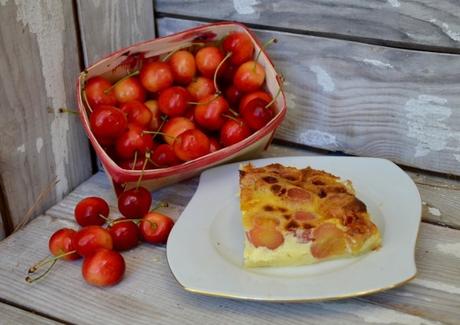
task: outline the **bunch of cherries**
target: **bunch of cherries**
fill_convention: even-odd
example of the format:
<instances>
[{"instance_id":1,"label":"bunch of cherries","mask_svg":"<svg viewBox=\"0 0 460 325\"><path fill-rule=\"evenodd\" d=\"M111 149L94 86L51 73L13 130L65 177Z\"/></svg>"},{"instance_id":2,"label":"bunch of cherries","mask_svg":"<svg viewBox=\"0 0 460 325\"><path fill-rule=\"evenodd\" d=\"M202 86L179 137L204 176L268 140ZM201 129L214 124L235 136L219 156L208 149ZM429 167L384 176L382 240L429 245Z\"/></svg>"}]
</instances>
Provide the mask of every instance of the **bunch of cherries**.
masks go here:
<instances>
[{"instance_id":1,"label":"bunch of cherries","mask_svg":"<svg viewBox=\"0 0 460 325\"><path fill-rule=\"evenodd\" d=\"M274 103L276 99L263 89L265 82L265 69L258 61L260 51L254 59L254 45L250 37L244 32L231 32L219 42L195 43L188 47L175 50L162 57L143 59L141 68L130 73L113 84L102 76L91 77L85 84L84 96L90 109L90 124L93 134L109 155L124 169L139 170L169 167L194 159L244 140L254 132L265 126L276 114Z\"/></svg>"},{"instance_id":2,"label":"bunch of cherries","mask_svg":"<svg viewBox=\"0 0 460 325\"><path fill-rule=\"evenodd\" d=\"M59 259L71 261L83 257L82 274L85 281L92 285L99 286L107 286L114 285L122 280L125 270L125 261L119 252L135 248L142 241L153 244L165 244L174 223L170 217L150 210L152 200L150 192L145 188L138 186L137 187L123 192L118 198L118 208L123 217L116 219L109 218L109 206L105 200L99 197L86 197L77 204L74 211L75 220L82 227L78 231L68 228L62 228L53 233L49 240L49 249L52 255L40 261L30 268L26 281L31 283L41 279L48 274ZM32 276L45 266L49 266L46 271L35 277ZM165 204L158 204L159 207Z\"/></svg>"}]
</instances>

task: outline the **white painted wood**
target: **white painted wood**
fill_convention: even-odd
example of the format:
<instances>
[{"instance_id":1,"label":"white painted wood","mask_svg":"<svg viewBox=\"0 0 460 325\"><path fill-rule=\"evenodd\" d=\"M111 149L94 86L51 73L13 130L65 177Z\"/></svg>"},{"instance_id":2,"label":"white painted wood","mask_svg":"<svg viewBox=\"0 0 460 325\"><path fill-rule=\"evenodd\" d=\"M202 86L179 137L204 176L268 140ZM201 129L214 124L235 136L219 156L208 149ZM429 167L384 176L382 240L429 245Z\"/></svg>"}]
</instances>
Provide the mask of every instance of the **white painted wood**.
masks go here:
<instances>
[{"instance_id":1,"label":"white painted wood","mask_svg":"<svg viewBox=\"0 0 460 325\"><path fill-rule=\"evenodd\" d=\"M54 321L49 319L21 309L0 302L0 314L1 316L0 323L4 325L30 324L42 325L61 324L61 323Z\"/></svg>"},{"instance_id":2,"label":"white painted wood","mask_svg":"<svg viewBox=\"0 0 460 325\"><path fill-rule=\"evenodd\" d=\"M429 0L415 0L411 1L399 0L329 0L315 1L293 0L257 1L233 0L220 1L218 6L211 0L157 0L155 10L163 15L179 15L201 19L226 20L239 21L277 29L286 29L298 32L316 33L338 37L345 37L387 44L394 44L405 47L432 48L445 48L460 49L460 4L454 0L439 0L434 2Z\"/></svg>"},{"instance_id":3,"label":"white painted wood","mask_svg":"<svg viewBox=\"0 0 460 325\"><path fill-rule=\"evenodd\" d=\"M460 55L456 55L398 49L339 40L256 29L256 34L264 41L276 36L278 43L270 47L268 51L277 69L286 79L285 86L287 101L287 116L276 135L279 139L333 151L340 151L355 155L387 158L404 165L451 174L460 175L460 97L458 93L460 62ZM159 36L163 36L195 26L199 22L169 18L157 19Z\"/></svg>"}]
</instances>

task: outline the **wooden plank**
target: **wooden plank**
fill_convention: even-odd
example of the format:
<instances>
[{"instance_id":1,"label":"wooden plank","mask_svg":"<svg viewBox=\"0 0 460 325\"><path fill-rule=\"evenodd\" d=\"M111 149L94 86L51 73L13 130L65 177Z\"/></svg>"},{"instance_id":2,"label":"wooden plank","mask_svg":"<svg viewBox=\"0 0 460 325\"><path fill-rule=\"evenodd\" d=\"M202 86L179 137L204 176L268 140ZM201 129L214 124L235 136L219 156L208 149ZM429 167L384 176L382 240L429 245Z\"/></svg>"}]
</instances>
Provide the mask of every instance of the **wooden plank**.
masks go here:
<instances>
[{"instance_id":1,"label":"wooden plank","mask_svg":"<svg viewBox=\"0 0 460 325\"><path fill-rule=\"evenodd\" d=\"M275 136L280 139L333 151L341 151L355 155L387 158L404 165L451 174L460 175L460 97L458 93L460 59L459 55L404 50L310 36L260 30L255 31L263 41L275 36L280 42L270 48L269 52L279 72L284 75L288 109L288 115ZM194 26L198 22L167 18L157 19L159 35L165 35Z\"/></svg>"},{"instance_id":2,"label":"wooden plank","mask_svg":"<svg viewBox=\"0 0 460 325\"><path fill-rule=\"evenodd\" d=\"M56 187L43 203L39 205L35 213L38 214L61 198L91 174L91 164L88 143L76 115L58 113L59 108L65 107L75 108L75 81L80 69L75 24L71 1L46 0L32 1L1 1L0 18L2 25L0 32L0 96L2 100L0 104L0 126L2 133L0 140L0 171L14 226L18 223L43 189L56 177L60 180Z\"/></svg>"},{"instance_id":3,"label":"wooden plank","mask_svg":"<svg viewBox=\"0 0 460 325\"><path fill-rule=\"evenodd\" d=\"M140 41L151 39L155 37L155 29L153 9L153 2L149 0L132 1L116 0L77 0L78 12L81 34L81 38L86 66L90 65L114 51L133 44Z\"/></svg>"},{"instance_id":4,"label":"wooden plank","mask_svg":"<svg viewBox=\"0 0 460 325\"><path fill-rule=\"evenodd\" d=\"M311 324L319 322L349 324L379 322L409 324L434 324L437 320L452 325L460 318L460 289L458 285L460 278L460 260L456 252L448 247L458 247L459 231L432 225L422 224L417 247L417 262L419 273L417 279L401 288L363 298L332 302L301 304L272 304L256 302L245 302L195 295L184 291L174 279L168 268L164 247L156 247L144 244L134 250L124 253L127 265L126 278L118 285L110 288L98 289L85 284L80 275L81 261L59 263L54 272L41 282L31 285L24 283L25 270L38 259L47 254L47 238L55 230L62 227L75 227L74 222L49 216L41 216L30 223L27 227L0 243L0 297L4 299L69 322L84 324L106 322L113 324L146 323L176 324L180 322L188 324L213 324L217 322L237 324L267 324L272 323Z\"/></svg>"},{"instance_id":5,"label":"wooden plank","mask_svg":"<svg viewBox=\"0 0 460 325\"><path fill-rule=\"evenodd\" d=\"M5 304L0 302L0 313L2 316L1 323L5 325L28 324L44 325L57 324L62 324L60 323L49 319L21 309Z\"/></svg>"},{"instance_id":6,"label":"wooden plank","mask_svg":"<svg viewBox=\"0 0 460 325\"><path fill-rule=\"evenodd\" d=\"M342 38L347 38L370 42L416 48L450 48L456 50L460 49L460 6L458 2L450 0L442 0L434 2L425 0L403 1L398 0L376 1L363 0L359 1L327 0L323 1L283 0L267 1L220 1L218 7L213 0L196 0L192 1L178 0L157 0L156 5L156 11L163 15L179 15L201 19L224 20L238 21L255 25L303 33L309 33Z\"/></svg>"}]
</instances>

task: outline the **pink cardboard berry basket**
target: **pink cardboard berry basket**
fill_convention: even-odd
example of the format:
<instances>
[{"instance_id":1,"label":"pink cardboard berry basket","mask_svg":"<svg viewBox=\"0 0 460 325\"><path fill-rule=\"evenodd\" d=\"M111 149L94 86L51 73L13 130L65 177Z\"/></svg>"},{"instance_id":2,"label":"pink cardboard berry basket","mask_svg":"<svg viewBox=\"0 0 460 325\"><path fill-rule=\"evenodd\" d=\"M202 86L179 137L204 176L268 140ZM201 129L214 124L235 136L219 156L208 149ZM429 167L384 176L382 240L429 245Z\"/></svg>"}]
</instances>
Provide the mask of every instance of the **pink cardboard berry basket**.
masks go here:
<instances>
[{"instance_id":1,"label":"pink cardboard berry basket","mask_svg":"<svg viewBox=\"0 0 460 325\"><path fill-rule=\"evenodd\" d=\"M85 97L85 83L89 78L100 75L114 82L129 73L137 69L141 61L168 53L179 48L184 48L197 43L218 41L230 33L235 31L247 33L255 45L255 53L262 51L258 61L266 70L266 89L274 98L280 87L280 78L266 52L261 48L261 44L254 34L242 24L231 22L221 22L204 25L183 31L175 34L136 44L113 53L94 64L81 73L77 82L77 99L80 116L85 131L110 180L113 184L117 193L122 187L133 188L143 171L124 169L117 165L98 142L90 129L89 115L91 111ZM195 176L205 169L225 162L248 159L267 149L276 131L286 114L286 101L283 91L275 100L276 115L269 123L243 141L190 161L172 167L144 170L141 185L150 190L154 190L173 183Z\"/></svg>"}]
</instances>

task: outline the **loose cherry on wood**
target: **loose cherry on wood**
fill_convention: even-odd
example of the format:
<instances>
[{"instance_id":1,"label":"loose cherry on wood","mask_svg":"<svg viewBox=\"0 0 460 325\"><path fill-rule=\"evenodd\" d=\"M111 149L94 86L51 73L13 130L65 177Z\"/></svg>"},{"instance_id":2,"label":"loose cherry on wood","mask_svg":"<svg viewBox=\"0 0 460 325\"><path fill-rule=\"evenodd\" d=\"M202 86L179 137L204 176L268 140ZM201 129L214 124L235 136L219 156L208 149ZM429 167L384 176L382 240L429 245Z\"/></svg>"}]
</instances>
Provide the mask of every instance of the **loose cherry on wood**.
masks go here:
<instances>
[{"instance_id":1,"label":"loose cherry on wood","mask_svg":"<svg viewBox=\"0 0 460 325\"><path fill-rule=\"evenodd\" d=\"M108 228L109 233L112 237L113 243L113 248L118 251L122 251L131 249L137 246L139 242L140 235L139 230L139 226L130 219L123 218L119 218L110 224Z\"/></svg>"},{"instance_id":2,"label":"loose cherry on wood","mask_svg":"<svg viewBox=\"0 0 460 325\"><path fill-rule=\"evenodd\" d=\"M106 201L99 197L87 197L78 202L74 210L74 215L77 222L80 226L99 225L103 225L108 217L109 213L109 207Z\"/></svg>"},{"instance_id":3,"label":"loose cherry on wood","mask_svg":"<svg viewBox=\"0 0 460 325\"><path fill-rule=\"evenodd\" d=\"M165 215L155 212L151 212L144 216L139 225L140 232L143 240L149 243L156 244L162 244L166 243L168 237L170 232L174 225L174 221L169 217Z\"/></svg>"},{"instance_id":4,"label":"loose cherry on wood","mask_svg":"<svg viewBox=\"0 0 460 325\"><path fill-rule=\"evenodd\" d=\"M94 253L97 249L102 248L112 249L113 245L112 238L109 233L106 229L99 226L92 225L94 226L87 226L82 228L75 234L74 239L74 246L77 253L82 256L86 256Z\"/></svg>"},{"instance_id":5,"label":"loose cherry on wood","mask_svg":"<svg viewBox=\"0 0 460 325\"><path fill-rule=\"evenodd\" d=\"M143 187L139 187L137 188L133 188L122 193L120 195L118 198L118 208L121 214L127 218L141 218L149 211L152 200L151 194L148 190Z\"/></svg>"},{"instance_id":6,"label":"loose cherry on wood","mask_svg":"<svg viewBox=\"0 0 460 325\"><path fill-rule=\"evenodd\" d=\"M121 254L113 250L100 248L92 254L84 258L82 268L82 275L86 282L92 285L102 287L115 285L121 281L125 272L125 262Z\"/></svg>"}]
</instances>

